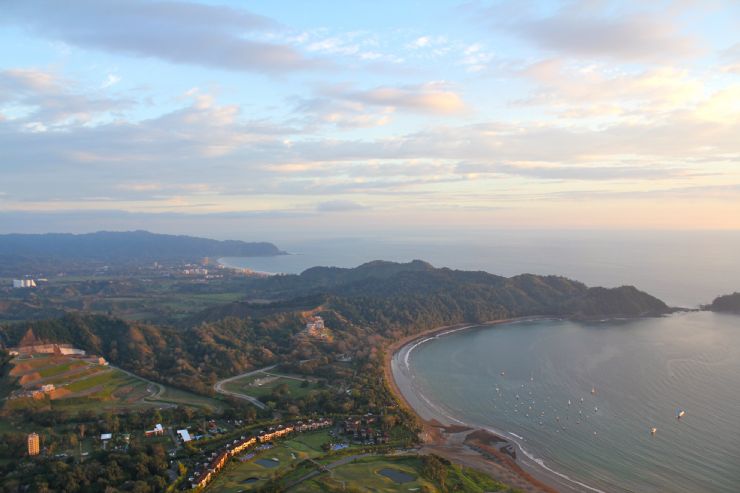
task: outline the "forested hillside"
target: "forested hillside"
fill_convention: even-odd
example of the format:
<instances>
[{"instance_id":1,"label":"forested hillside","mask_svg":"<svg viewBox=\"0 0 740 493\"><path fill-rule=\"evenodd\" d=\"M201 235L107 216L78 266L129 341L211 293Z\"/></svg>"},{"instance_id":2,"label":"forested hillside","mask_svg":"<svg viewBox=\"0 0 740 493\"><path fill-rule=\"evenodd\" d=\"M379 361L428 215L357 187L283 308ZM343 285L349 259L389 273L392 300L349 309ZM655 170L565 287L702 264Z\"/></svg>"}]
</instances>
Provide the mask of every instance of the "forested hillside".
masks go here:
<instances>
[{"instance_id":1,"label":"forested hillside","mask_svg":"<svg viewBox=\"0 0 740 493\"><path fill-rule=\"evenodd\" d=\"M267 304L233 303L208 309L182 327L159 326L100 315L70 314L58 319L6 326L0 331L7 346L16 344L30 327L38 338L56 342L68 342L94 353L103 355L117 365L158 381L207 393L217 379L277 362L293 362L301 360L328 361L348 352L361 360L380 350L384 342L437 326L466 322L474 323L515 317L536 315L580 318L627 317L658 315L671 311L663 302L632 287L610 289L594 288L561 277L525 275L506 278L485 273L437 269L419 261L406 264L376 262L353 269L313 268L299 276L282 276L255 283L251 289L262 296L310 295ZM331 340L317 340L301 335L308 313L323 315L332 333Z\"/></svg>"}]
</instances>

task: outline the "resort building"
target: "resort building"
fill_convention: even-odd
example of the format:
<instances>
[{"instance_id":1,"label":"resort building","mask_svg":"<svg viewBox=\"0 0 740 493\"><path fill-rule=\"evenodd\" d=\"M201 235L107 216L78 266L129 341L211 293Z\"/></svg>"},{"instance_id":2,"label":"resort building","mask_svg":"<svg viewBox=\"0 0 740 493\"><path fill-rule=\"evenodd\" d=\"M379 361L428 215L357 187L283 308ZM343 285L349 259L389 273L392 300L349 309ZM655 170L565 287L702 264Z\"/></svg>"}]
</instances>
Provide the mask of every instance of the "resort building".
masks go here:
<instances>
[{"instance_id":1,"label":"resort building","mask_svg":"<svg viewBox=\"0 0 740 493\"><path fill-rule=\"evenodd\" d=\"M151 430L146 430L145 433L145 437L160 436L164 435L164 429L162 425L160 424L156 424L154 428Z\"/></svg>"},{"instance_id":2,"label":"resort building","mask_svg":"<svg viewBox=\"0 0 740 493\"><path fill-rule=\"evenodd\" d=\"M13 288L29 288L36 287L36 282L32 279L13 279L12 284Z\"/></svg>"},{"instance_id":3,"label":"resort building","mask_svg":"<svg viewBox=\"0 0 740 493\"><path fill-rule=\"evenodd\" d=\"M177 435L181 438L182 442L185 443L191 441L192 439L187 429L181 429L176 431Z\"/></svg>"},{"instance_id":4,"label":"resort building","mask_svg":"<svg viewBox=\"0 0 740 493\"><path fill-rule=\"evenodd\" d=\"M293 432L324 428L332 425L332 420L323 418L317 420L273 427L266 431L262 431L256 436L249 437L243 436L228 444L218 451L212 453L208 461L197 465L192 476L188 478L191 488L204 488L224 466L230 458L259 444L264 444L275 439L283 437ZM187 430L178 430L179 433ZM267 445L259 445L263 447Z\"/></svg>"},{"instance_id":5,"label":"resort building","mask_svg":"<svg viewBox=\"0 0 740 493\"><path fill-rule=\"evenodd\" d=\"M29 434L27 438L27 442L28 452L29 456L34 456L39 455L40 451L40 442L39 435L34 432Z\"/></svg>"}]
</instances>

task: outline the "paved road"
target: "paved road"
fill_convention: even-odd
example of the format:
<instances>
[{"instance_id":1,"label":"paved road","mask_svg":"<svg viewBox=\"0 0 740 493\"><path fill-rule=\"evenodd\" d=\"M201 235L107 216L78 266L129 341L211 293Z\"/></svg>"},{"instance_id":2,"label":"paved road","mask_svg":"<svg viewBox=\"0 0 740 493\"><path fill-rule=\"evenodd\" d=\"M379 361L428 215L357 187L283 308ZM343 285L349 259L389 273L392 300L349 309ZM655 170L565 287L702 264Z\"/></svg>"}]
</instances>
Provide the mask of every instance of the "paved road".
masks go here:
<instances>
[{"instance_id":1,"label":"paved road","mask_svg":"<svg viewBox=\"0 0 740 493\"><path fill-rule=\"evenodd\" d=\"M278 365L274 365L260 369L255 370L228 378L217 382L214 386L214 390L219 393L245 400L261 409L267 409L266 405L257 399L251 396L237 392L226 390L223 386L225 384L235 380L250 376L270 370L276 367Z\"/></svg>"}]
</instances>

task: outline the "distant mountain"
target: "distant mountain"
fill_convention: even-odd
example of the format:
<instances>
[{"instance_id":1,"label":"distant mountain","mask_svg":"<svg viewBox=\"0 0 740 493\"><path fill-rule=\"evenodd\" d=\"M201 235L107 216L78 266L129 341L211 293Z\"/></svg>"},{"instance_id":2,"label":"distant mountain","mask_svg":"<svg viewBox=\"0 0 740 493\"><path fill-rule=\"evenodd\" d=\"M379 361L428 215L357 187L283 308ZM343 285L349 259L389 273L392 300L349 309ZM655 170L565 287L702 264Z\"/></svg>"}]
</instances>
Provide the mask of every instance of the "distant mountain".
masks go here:
<instances>
[{"instance_id":1,"label":"distant mountain","mask_svg":"<svg viewBox=\"0 0 740 493\"><path fill-rule=\"evenodd\" d=\"M195 237L158 234L145 231L115 232L102 231L93 233L83 234L52 233L46 234L10 234L0 235L0 256L4 259L46 259L115 261L150 260L179 260L196 259L200 257L237 256L271 256L285 254L273 244L264 242L252 243L231 240L223 241Z\"/></svg>"},{"instance_id":2,"label":"distant mountain","mask_svg":"<svg viewBox=\"0 0 740 493\"><path fill-rule=\"evenodd\" d=\"M711 304L703 307L703 308L717 312L727 312L740 314L740 292L736 292L731 294L717 297Z\"/></svg>"}]
</instances>

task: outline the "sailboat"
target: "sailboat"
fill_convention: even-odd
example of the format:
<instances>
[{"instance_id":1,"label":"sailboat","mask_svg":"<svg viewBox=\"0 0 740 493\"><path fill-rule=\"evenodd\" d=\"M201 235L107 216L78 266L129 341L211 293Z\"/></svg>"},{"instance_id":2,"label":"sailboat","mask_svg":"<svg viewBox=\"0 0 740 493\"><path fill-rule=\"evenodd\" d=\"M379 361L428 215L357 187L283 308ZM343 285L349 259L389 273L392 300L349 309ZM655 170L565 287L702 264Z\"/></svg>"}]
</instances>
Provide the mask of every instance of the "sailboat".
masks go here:
<instances>
[{"instance_id":1,"label":"sailboat","mask_svg":"<svg viewBox=\"0 0 740 493\"><path fill-rule=\"evenodd\" d=\"M656 427L652 427L651 430L651 435L655 435L657 433L657 429Z\"/></svg>"},{"instance_id":2,"label":"sailboat","mask_svg":"<svg viewBox=\"0 0 740 493\"><path fill-rule=\"evenodd\" d=\"M591 394L594 395L596 394L596 390L595 387L592 387Z\"/></svg>"},{"instance_id":3,"label":"sailboat","mask_svg":"<svg viewBox=\"0 0 740 493\"><path fill-rule=\"evenodd\" d=\"M685 410L678 408L676 412L676 417L677 419L681 419L685 414Z\"/></svg>"}]
</instances>

